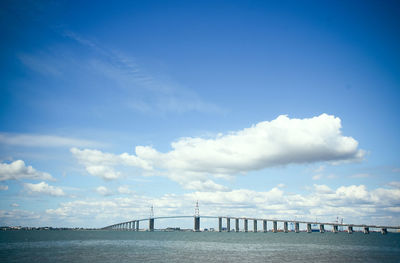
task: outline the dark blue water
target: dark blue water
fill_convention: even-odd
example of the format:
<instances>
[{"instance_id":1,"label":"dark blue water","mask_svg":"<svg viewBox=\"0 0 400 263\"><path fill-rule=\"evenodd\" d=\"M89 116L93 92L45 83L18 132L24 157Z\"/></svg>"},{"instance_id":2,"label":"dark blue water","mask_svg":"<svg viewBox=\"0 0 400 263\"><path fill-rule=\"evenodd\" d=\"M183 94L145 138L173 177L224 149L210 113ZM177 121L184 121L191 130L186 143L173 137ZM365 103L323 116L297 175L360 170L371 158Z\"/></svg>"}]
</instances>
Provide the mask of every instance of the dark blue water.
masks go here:
<instances>
[{"instance_id":1,"label":"dark blue water","mask_svg":"<svg viewBox=\"0 0 400 263\"><path fill-rule=\"evenodd\" d=\"M199 233L189 232L138 232L116 231L20 231L0 231L0 262L119 262L228 262L233 263L242 262L400 262L400 234L392 233L385 235L374 233L367 235L360 233L349 234L345 233L328 233L233 233L203 232Z\"/></svg>"}]
</instances>

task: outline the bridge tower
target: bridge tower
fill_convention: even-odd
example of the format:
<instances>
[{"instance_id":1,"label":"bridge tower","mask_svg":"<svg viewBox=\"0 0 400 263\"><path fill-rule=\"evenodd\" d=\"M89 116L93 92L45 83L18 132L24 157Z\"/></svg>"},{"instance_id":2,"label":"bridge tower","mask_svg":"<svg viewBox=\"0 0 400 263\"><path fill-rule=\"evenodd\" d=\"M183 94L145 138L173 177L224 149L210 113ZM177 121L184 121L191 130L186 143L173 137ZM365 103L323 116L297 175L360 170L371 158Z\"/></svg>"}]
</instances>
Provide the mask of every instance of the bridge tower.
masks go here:
<instances>
[{"instance_id":1,"label":"bridge tower","mask_svg":"<svg viewBox=\"0 0 400 263\"><path fill-rule=\"evenodd\" d=\"M194 230L195 232L199 232L200 230L200 219L199 208L198 201L196 201L195 211L194 220Z\"/></svg>"},{"instance_id":2,"label":"bridge tower","mask_svg":"<svg viewBox=\"0 0 400 263\"><path fill-rule=\"evenodd\" d=\"M154 231L154 214L153 205L152 205L150 210L149 225L149 231Z\"/></svg>"}]
</instances>

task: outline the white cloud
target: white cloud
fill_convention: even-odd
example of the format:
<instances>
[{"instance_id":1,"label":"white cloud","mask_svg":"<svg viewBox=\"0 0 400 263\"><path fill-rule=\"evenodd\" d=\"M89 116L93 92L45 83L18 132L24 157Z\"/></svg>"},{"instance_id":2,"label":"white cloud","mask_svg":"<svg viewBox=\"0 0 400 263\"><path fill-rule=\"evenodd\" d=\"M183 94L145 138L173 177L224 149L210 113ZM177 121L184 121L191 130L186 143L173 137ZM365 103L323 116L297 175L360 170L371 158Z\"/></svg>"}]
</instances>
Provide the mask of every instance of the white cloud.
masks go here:
<instances>
[{"instance_id":1,"label":"white cloud","mask_svg":"<svg viewBox=\"0 0 400 263\"><path fill-rule=\"evenodd\" d=\"M313 185L315 190L317 193L326 194L333 193L333 192L328 186L324 185L319 185L315 184Z\"/></svg>"},{"instance_id":2,"label":"white cloud","mask_svg":"<svg viewBox=\"0 0 400 263\"><path fill-rule=\"evenodd\" d=\"M362 185L341 186L336 189L332 189L325 185L314 185L309 192L304 194L288 193L277 187L264 191L256 191L244 189L240 189L225 191L206 192L198 191L181 195L167 194L158 198L136 195L124 198L119 197L105 200L79 200L71 202L61 203L59 208L46 210L47 214L67 220L78 218L82 220L91 216L96 215L93 224L100 226L140 218L148 218L150 205L154 205L155 216L182 215L192 215L194 211L194 205L197 199L200 203L200 215L223 216L229 215L234 216L269 218L315 220L316 216L320 221L333 222L337 216L345 218L345 222L351 223L388 224L397 224L400 202L400 189L379 188L371 190Z\"/></svg>"},{"instance_id":3,"label":"white cloud","mask_svg":"<svg viewBox=\"0 0 400 263\"><path fill-rule=\"evenodd\" d=\"M325 170L325 166L323 165L321 165L313 171L316 173L320 173L324 171Z\"/></svg>"},{"instance_id":4,"label":"white cloud","mask_svg":"<svg viewBox=\"0 0 400 263\"><path fill-rule=\"evenodd\" d=\"M172 150L166 153L162 153L149 146L136 146L135 151L136 155L130 155L126 153L120 155L116 155L95 150L80 150L76 148L70 150L90 174L108 179L114 179L121 176L114 170L117 165L133 166L152 171L152 175L164 175L189 189L203 190L207 188L212 191L221 190L223 186L218 185L210 178L220 178L271 167L298 163L329 162L348 160L361 160L365 154L363 150L358 149L358 142L351 137L341 135L341 119L330 115L323 114L319 116L307 119L291 119L283 114L273 121L261 122L249 128L226 134L220 134L216 137L211 139L199 138L181 138L171 144Z\"/></svg>"},{"instance_id":5,"label":"white cloud","mask_svg":"<svg viewBox=\"0 0 400 263\"><path fill-rule=\"evenodd\" d=\"M205 192L216 191L229 191L229 188L226 187L221 185L217 184L211 180L207 180L205 181L190 181L188 182L184 185L186 189L193 190L201 191Z\"/></svg>"},{"instance_id":6,"label":"white cloud","mask_svg":"<svg viewBox=\"0 0 400 263\"><path fill-rule=\"evenodd\" d=\"M8 186L6 185L0 185L0 189L1 191L5 191L8 190Z\"/></svg>"},{"instance_id":7,"label":"white cloud","mask_svg":"<svg viewBox=\"0 0 400 263\"><path fill-rule=\"evenodd\" d=\"M400 188L400 182L398 181L392 181L394 182L390 182L389 185L396 188Z\"/></svg>"},{"instance_id":8,"label":"white cloud","mask_svg":"<svg viewBox=\"0 0 400 263\"><path fill-rule=\"evenodd\" d=\"M96 192L100 194L100 195L107 196L112 195L112 193L109 189L104 186L100 186L96 188Z\"/></svg>"},{"instance_id":9,"label":"white cloud","mask_svg":"<svg viewBox=\"0 0 400 263\"><path fill-rule=\"evenodd\" d=\"M135 192L133 191L128 187L130 186L125 185L123 186L118 187L118 192L121 194L132 194Z\"/></svg>"},{"instance_id":10,"label":"white cloud","mask_svg":"<svg viewBox=\"0 0 400 263\"><path fill-rule=\"evenodd\" d=\"M324 176L321 174L317 174L313 176L312 179L315 180L319 180Z\"/></svg>"},{"instance_id":11,"label":"white cloud","mask_svg":"<svg viewBox=\"0 0 400 263\"><path fill-rule=\"evenodd\" d=\"M41 183L33 184L29 183L25 183L24 186L29 193L34 194L44 194L54 196L64 196L65 194L63 190L61 188L52 186L44 182L39 182Z\"/></svg>"},{"instance_id":12,"label":"white cloud","mask_svg":"<svg viewBox=\"0 0 400 263\"><path fill-rule=\"evenodd\" d=\"M73 148L69 151L77 158L79 162L85 166L87 172L92 175L100 177L107 180L118 179L121 175L121 173L114 170L114 166L123 165L136 167L140 167L144 170L151 170L151 167L147 163L147 162L135 156L130 155L126 153L120 155L116 155L108 153L104 153L98 150L89 150L91 149L80 150L76 148Z\"/></svg>"},{"instance_id":13,"label":"white cloud","mask_svg":"<svg viewBox=\"0 0 400 263\"><path fill-rule=\"evenodd\" d=\"M4 144L16 146L33 147L91 147L100 145L99 143L92 141L79 139L60 136L52 135L28 134L3 133L0 133L0 144Z\"/></svg>"},{"instance_id":14,"label":"white cloud","mask_svg":"<svg viewBox=\"0 0 400 263\"><path fill-rule=\"evenodd\" d=\"M19 207L20 205L16 203L13 203L9 206L14 207Z\"/></svg>"},{"instance_id":15,"label":"white cloud","mask_svg":"<svg viewBox=\"0 0 400 263\"><path fill-rule=\"evenodd\" d=\"M13 180L27 179L44 180L53 180L52 176L48 173L42 172L36 170L31 166L26 166L23 160L18 160L9 164L5 163L0 163L0 181Z\"/></svg>"}]
</instances>

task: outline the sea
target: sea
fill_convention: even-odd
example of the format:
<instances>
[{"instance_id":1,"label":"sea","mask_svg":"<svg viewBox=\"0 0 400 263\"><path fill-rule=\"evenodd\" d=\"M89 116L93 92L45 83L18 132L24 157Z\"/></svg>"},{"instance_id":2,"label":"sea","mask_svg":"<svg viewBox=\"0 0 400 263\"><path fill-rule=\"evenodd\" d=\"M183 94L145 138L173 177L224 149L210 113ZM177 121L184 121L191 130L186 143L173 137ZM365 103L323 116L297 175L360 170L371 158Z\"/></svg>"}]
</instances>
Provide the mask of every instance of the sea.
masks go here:
<instances>
[{"instance_id":1,"label":"sea","mask_svg":"<svg viewBox=\"0 0 400 263\"><path fill-rule=\"evenodd\" d=\"M0 231L0 262L58 262L93 262L97 263L108 262L122 263L127 262L227 262L231 263L262 262L400 262L400 233L389 233L385 235L378 233L365 234L357 232L352 234L344 233L297 233L291 232L287 233L217 232L145 232L102 230L17 230L15 231Z\"/></svg>"}]
</instances>

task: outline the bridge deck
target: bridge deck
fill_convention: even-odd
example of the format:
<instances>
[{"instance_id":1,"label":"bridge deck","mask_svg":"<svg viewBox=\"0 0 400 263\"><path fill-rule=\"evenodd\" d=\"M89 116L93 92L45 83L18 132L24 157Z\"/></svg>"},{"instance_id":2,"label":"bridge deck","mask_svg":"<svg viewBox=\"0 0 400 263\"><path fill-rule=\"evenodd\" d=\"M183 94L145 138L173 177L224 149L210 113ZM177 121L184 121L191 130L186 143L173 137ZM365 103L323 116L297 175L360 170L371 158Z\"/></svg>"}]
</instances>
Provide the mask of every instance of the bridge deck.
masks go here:
<instances>
[{"instance_id":1,"label":"bridge deck","mask_svg":"<svg viewBox=\"0 0 400 263\"><path fill-rule=\"evenodd\" d=\"M209 218L213 219L224 218L224 219L229 218L233 220L236 219L243 220L245 219L253 221L253 220L262 221L264 220L268 221L285 222L305 224L310 224L340 226L364 227L372 228L389 229L400 229L400 226L388 226L374 225L358 224L354 224L330 222L305 221L292 220L278 219L258 218L246 217L240 217L220 216L198 216L201 218ZM167 216L153 217L153 219L168 219L189 218L194 218L194 216L188 216L182 215L180 216ZM103 229L109 228L117 225L124 224L137 221L147 221L151 218L144 218L140 219L132 220L128 221L119 223L104 227Z\"/></svg>"}]
</instances>

